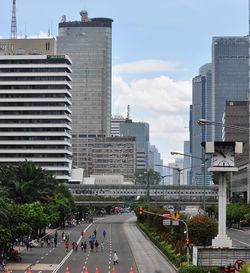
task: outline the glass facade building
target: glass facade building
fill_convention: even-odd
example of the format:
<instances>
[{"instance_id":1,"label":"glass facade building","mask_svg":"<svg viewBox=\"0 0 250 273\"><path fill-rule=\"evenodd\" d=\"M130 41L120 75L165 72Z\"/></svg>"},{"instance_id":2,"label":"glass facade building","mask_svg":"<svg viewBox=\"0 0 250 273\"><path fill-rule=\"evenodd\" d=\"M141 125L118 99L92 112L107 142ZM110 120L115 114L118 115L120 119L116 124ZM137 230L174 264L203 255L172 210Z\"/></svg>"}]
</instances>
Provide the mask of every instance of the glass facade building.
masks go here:
<instances>
[{"instance_id":1,"label":"glass facade building","mask_svg":"<svg viewBox=\"0 0 250 273\"><path fill-rule=\"evenodd\" d=\"M201 144L204 141L211 141L212 133L211 126L199 126L197 122L200 119L207 119L211 120L212 113L211 109L212 99L212 67L211 63L202 66L199 70L199 75L193 78L192 85L192 128L191 132L192 136L191 138L192 144L191 143L192 151L192 156L203 158L205 156ZM196 182L196 177L204 172L204 166L202 166L202 160L195 158L191 158L192 164L192 180Z\"/></svg>"},{"instance_id":2,"label":"glass facade building","mask_svg":"<svg viewBox=\"0 0 250 273\"><path fill-rule=\"evenodd\" d=\"M226 101L237 101L244 100L248 97L249 79L249 36L241 37L231 37L213 37L212 46L212 120L218 122L222 122L223 114L225 110ZM222 141L222 128L218 126L212 126L213 141Z\"/></svg>"},{"instance_id":3,"label":"glass facade building","mask_svg":"<svg viewBox=\"0 0 250 273\"><path fill-rule=\"evenodd\" d=\"M148 123L138 122L126 122L120 124L120 132L121 136L125 137L126 136L132 136L136 137L136 169L147 169L149 166L149 150L150 146L149 139L149 125Z\"/></svg>"},{"instance_id":4,"label":"glass facade building","mask_svg":"<svg viewBox=\"0 0 250 273\"><path fill-rule=\"evenodd\" d=\"M74 167L84 168L86 177L92 173L92 160L90 152L95 137L102 137L110 135L111 121L111 83L112 39L112 19L104 18L88 18L87 11L81 11L81 21L65 22L59 23L59 33L57 39L57 54L67 54L72 60L72 130L73 164Z\"/></svg>"}]
</instances>

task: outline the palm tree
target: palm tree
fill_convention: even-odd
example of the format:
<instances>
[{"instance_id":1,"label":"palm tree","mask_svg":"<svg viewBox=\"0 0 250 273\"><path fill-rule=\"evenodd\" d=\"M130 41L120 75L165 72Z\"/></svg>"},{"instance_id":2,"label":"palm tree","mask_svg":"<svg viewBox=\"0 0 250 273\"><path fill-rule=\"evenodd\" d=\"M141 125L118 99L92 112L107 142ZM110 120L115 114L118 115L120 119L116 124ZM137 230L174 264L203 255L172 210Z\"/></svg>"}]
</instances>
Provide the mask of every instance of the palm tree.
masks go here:
<instances>
[{"instance_id":1,"label":"palm tree","mask_svg":"<svg viewBox=\"0 0 250 273\"><path fill-rule=\"evenodd\" d=\"M58 183L51 173L46 170L42 169L40 166L36 166L34 162L29 161L25 161L21 162L16 166L0 166L0 186L2 185L6 190L6 196L16 202L22 204L27 203L31 203L37 201L45 202L50 194L54 191Z\"/></svg>"}]
</instances>

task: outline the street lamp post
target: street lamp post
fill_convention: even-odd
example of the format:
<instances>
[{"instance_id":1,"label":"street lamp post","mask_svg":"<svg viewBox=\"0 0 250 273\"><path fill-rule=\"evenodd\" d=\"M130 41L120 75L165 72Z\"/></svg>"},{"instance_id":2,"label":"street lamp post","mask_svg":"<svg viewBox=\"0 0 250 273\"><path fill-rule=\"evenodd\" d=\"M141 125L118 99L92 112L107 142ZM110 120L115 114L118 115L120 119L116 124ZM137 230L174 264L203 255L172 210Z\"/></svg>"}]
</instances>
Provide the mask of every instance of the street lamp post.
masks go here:
<instances>
[{"instance_id":1,"label":"street lamp post","mask_svg":"<svg viewBox=\"0 0 250 273\"><path fill-rule=\"evenodd\" d=\"M205 199L205 188L206 184L205 183L206 173L205 169L206 171L206 161L209 159L200 157L187 154L176 152L171 152L171 155L180 155L189 157L198 159L202 161L203 163L203 169L204 167L203 172L203 209L205 213L206 202Z\"/></svg>"},{"instance_id":2,"label":"street lamp post","mask_svg":"<svg viewBox=\"0 0 250 273\"><path fill-rule=\"evenodd\" d=\"M178 193L178 207L179 211L181 209L180 200L180 174L183 170L188 169L190 169L190 167L188 168L184 168L182 169L168 166L164 165L156 164L153 166L159 166L167 168L174 170L176 170L178 173L178 184L179 188ZM171 174L170 176L172 176Z\"/></svg>"}]
</instances>

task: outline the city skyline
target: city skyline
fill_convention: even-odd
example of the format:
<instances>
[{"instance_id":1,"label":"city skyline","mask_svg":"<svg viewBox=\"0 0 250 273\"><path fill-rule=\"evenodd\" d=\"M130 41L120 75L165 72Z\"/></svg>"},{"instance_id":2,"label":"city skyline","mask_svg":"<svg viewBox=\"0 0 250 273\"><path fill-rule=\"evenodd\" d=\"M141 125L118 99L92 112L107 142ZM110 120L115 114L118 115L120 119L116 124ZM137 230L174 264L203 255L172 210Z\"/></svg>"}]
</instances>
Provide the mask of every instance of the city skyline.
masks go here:
<instances>
[{"instance_id":1,"label":"city skyline","mask_svg":"<svg viewBox=\"0 0 250 273\"><path fill-rule=\"evenodd\" d=\"M191 78L197 75L199 67L211 61L211 45L213 36L242 36L248 34L248 1L210 1L204 7L204 2L199 0L186 1L182 0L176 1L157 1L153 6L142 1L121 3L111 0L108 5L99 0L74 1L74 5L65 1L38 1L33 11L32 1L28 0L24 3L17 1L17 18L18 36L26 36L31 37L36 35L45 36L50 32L53 36L57 36L57 27L62 15L66 14L68 20L80 20L79 10L86 9L91 17L105 17L113 19L113 87L112 91L113 105L112 114L126 114L126 107L129 103L131 107L131 116L134 121L141 121L150 123L150 142L157 146L162 155L165 164L174 159L169 155L170 151L183 151L184 140L188 140L188 127L189 104L191 104ZM12 1L5 1L0 12L0 36L7 39L10 35L11 9ZM40 10L41 16L37 16L36 10Z\"/></svg>"}]
</instances>

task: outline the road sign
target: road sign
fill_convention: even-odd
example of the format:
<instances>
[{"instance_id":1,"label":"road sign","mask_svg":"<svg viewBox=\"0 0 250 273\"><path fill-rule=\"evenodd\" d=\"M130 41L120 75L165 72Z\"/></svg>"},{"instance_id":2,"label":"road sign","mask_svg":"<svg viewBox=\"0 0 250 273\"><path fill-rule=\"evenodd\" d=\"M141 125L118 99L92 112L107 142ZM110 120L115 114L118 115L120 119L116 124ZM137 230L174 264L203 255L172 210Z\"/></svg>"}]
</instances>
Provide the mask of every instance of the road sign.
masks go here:
<instances>
[{"instance_id":1,"label":"road sign","mask_svg":"<svg viewBox=\"0 0 250 273\"><path fill-rule=\"evenodd\" d=\"M172 223L173 226L178 226L179 225L179 221L177 220L173 220Z\"/></svg>"},{"instance_id":2,"label":"road sign","mask_svg":"<svg viewBox=\"0 0 250 273\"><path fill-rule=\"evenodd\" d=\"M240 271L242 268L243 263L244 263L246 262L240 259L238 260L236 260L235 264L234 262L234 266L236 271Z\"/></svg>"},{"instance_id":3,"label":"road sign","mask_svg":"<svg viewBox=\"0 0 250 273\"><path fill-rule=\"evenodd\" d=\"M172 216L171 215L170 211L166 210L167 211L164 211L162 215L163 215L163 219L168 219Z\"/></svg>"},{"instance_id":4,"label":"road sign","mask_svg":"<svg viewBox=\"0 0 250 273\"><path fill-rule=\"evenodd\" d=\"M180 214L176 212L173 212L171 215L172 218L174 219L178 219L180 216Z\"/></svg>"},{"instance_id":5,"label":"road sign","mask_svg":"<svg viewBox=\"0 0 250 273\"><path fill-rule=\"evenodd\" d=\"M166 226L171 225L171 220L169 219L165 220L163 220L163 225Z\"/></svg>"}]
</instances>

